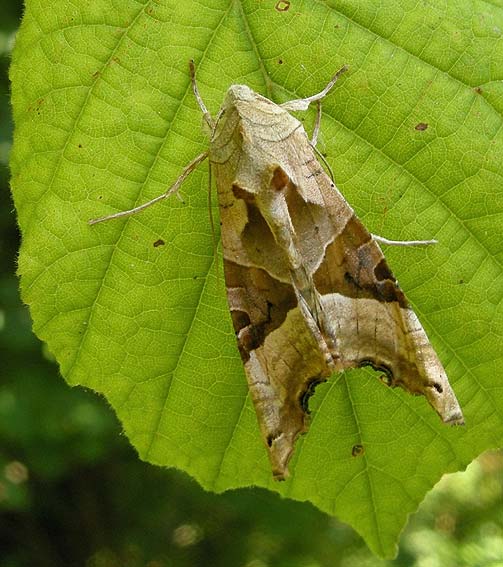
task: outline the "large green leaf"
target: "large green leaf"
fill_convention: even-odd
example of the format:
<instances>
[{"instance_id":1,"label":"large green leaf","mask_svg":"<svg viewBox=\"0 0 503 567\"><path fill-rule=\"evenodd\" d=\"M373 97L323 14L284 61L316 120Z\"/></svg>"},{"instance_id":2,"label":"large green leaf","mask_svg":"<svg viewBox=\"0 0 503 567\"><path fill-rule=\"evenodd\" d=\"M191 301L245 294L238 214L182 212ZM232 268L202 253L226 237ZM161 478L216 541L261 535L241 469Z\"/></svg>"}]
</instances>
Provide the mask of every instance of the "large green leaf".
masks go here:
<instances>
[{"instance_id":1,"label":"large green leaf","mask_svg":"<svg viewBox=\"0 0 503 567\"><path fill-rule=\"evenodd\" d=\"M185 470L205 487L216 491L256 484L314 504L354 526L376 553L391 557L404 522L443 473L462 469L483 450L500 445L503 432L503 397L500 386L503 281L502 212L503 11L496 2L389 0L340 1L210 0L115 0L28 2L12 63L13 99L16 128L12 165L12 184L23 240L19 263L23 298L31 307L35 333L49 345L69 383L88 386L105 395L115 409L127 435L144 460ZM190 89L188 59L196 60L201 94L215 114L230 83L242 82L276 101L316 93L344 62L352 67L325 103L321 146L333 168L338 185L370 229L390 238L438 238L435 248L385 250L390 262L441 358L465 413L467 426L453 429L443 425L424 400L384 387L372 372L356 371L333 377L312 399L313 418L310 433L299 441L287 483L274 484L249 397L227 310L223 282L214 263L207 204L207 166L201 166L183 186L184 203L173 198L134 217L89 227L87 219L134 206L162 192L207 144L200 127L201 116ZM364 445L363 455L351 456L355 444Z\"/></svg>"}]
</instances>

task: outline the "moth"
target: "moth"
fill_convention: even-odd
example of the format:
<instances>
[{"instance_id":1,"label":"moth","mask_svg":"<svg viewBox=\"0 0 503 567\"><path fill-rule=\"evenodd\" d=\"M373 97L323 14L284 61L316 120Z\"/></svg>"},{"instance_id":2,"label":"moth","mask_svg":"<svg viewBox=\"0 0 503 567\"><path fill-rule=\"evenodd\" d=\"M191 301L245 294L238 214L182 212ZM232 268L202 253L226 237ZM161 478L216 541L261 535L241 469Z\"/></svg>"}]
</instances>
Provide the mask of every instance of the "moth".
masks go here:
<instances>
[{"instance_id":1,"label":"moth","mask_svg":"<svg viewBox=\"0 0 503 567\"><path fill-rule=\"evenodd\" d=\"M275 479L282 480L288 476L288 465L298 436L307 432L309 419L308 400L317 385L335 372L367 366L381 371L388 386L399 386L415 395L423 395L445 423L463 424L463 415L443 367L424 330L387 264L379 244L422 244L426 242L394 242L372 235L357 217L317 158L316 144L321 118L321 102L347 67L340 69L322 91L310 97L277 104L244 85L231 85L215 120L211 117L198 91L193 62L190 64L193 91L210 131L210 149L196 157L165 193L138 207L93 220L91 224L132 214L174 194L197 165L209 157L210 169L215 174L220 214L225 281L229 307L252 399ZM318 109L313 135L309 138L302 124L290 111L303 111L316 102Z\"/></svg>"}]
</instances>

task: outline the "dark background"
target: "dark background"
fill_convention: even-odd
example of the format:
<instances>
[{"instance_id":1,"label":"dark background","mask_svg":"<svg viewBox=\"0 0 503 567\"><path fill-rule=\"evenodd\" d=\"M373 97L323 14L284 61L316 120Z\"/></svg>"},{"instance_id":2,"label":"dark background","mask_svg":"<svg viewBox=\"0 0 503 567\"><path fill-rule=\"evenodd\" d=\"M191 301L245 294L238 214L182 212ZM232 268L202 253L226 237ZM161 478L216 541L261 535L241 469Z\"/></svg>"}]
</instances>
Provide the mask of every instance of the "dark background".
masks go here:
<instances>
[{"instance_id":1,"label":"dark background","mask_svg":"<svg viewBox=\"0 0 503 567\"><path fill-rule=\"evenodd\" d=\"M431 493L402 536L399 558L391 563L374 558L354 530L325 515L308 504L284 500L262 489L241 490L220 495L205 492L182 471L160 469L140 461L121 432L121 427L105 400L87 390L68 387L42 345L32 333L29 312L19 299L15 270L19 236L9 189L8 155L13 134L9 103L8 69L13 40L22 15L21 1L1 0L0 13L0 567L51 566L127 567L146 566L312 567L451 566L503 566L503 460L500 453L488 453L477 460L464 475L449 476Z\"/></svg>"}]
</instances>

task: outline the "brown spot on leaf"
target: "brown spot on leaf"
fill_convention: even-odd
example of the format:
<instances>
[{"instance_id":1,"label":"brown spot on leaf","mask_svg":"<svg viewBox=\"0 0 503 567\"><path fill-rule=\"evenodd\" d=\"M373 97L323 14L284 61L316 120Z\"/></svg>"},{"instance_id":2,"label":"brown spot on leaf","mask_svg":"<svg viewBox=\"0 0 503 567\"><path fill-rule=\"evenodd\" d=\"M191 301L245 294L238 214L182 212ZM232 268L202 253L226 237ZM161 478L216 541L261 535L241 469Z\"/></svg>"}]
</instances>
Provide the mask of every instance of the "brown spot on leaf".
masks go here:
<instances>
[{"instance_id":1,"label":"brown spot on leaf","mask_svg":"<svg viewBox=\"0 0 503 567\"><path fill-rule=\"evenodd\" d=\"M289 0L278 0L275 6L275 9L280 12L284 12L289 10L291 4Z\"/></svg>"},{"instance_id":2,"label":"brown spot on leaf","mask_svg":"<svg viewBox=\"0 0 503 567\"><path fill-rule=\"evenodd\" d=\"M428 124L423 122L419 122L415 127L415 130L418 131L424 131L428 128Z\"/></svg>"},{"instance_id":3,"label":"brown spot on leaf","mask_svg":"<svg viewBox=\"0 0 503 567\"><path fill-rule=\"evenodd\" d=\"M282 59L278 59L278 64L281 65L283 64L283 60Z\"/></svg>"},{"instance_id":4,"label":"brown spot on leaf","mask_svg":"<svg viewBox=\"0 0 503 567\"><path fill-rule=\"evenodd\" d=\"M364 454L365 450L363 446L364 445L359 444L352 446L352 456L355 457L361 456Z\"/></svg>"},{"instance_id":5,"label":"brown spot on leaf","mask_svg":"<svg viewBox=\"0 0 503 567\"><path fill-rule=\"evenodd\" d=\"M476 93L481 94L483 93L483 91L481 87L475 87L474 90Z\"/></svg>"},{"instance_id":6,"label":"brown spot on leaf","mask_svg":"<svg viewBox=\"0 0 503 567\"><path fill-rule=\"evenodd\" d=\"M153 244L153 245L155 248L166 245L165 244L165 241L161 239L157 239Z\"/></svg>"}]
</instances>

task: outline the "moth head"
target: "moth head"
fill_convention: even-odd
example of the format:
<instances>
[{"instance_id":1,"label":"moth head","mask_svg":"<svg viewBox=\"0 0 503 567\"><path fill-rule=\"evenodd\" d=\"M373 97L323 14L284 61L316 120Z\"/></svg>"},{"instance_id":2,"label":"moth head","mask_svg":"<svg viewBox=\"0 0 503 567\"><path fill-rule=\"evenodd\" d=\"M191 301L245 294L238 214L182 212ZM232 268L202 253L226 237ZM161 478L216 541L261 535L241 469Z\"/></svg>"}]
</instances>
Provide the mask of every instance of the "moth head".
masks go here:
<instances>
[{"instance_id":1,"label":"moth head","mask_svg":"<svg viewBox=\"0 0 503 567\"><path fill-rule=\"evenodd\" d=\"M227 100L231 103L236 102L234 101L252 102L256 99L256 95L254 91L245 85L232 85L229 89L227 95Z\"/></svg>"}]
</instances>

